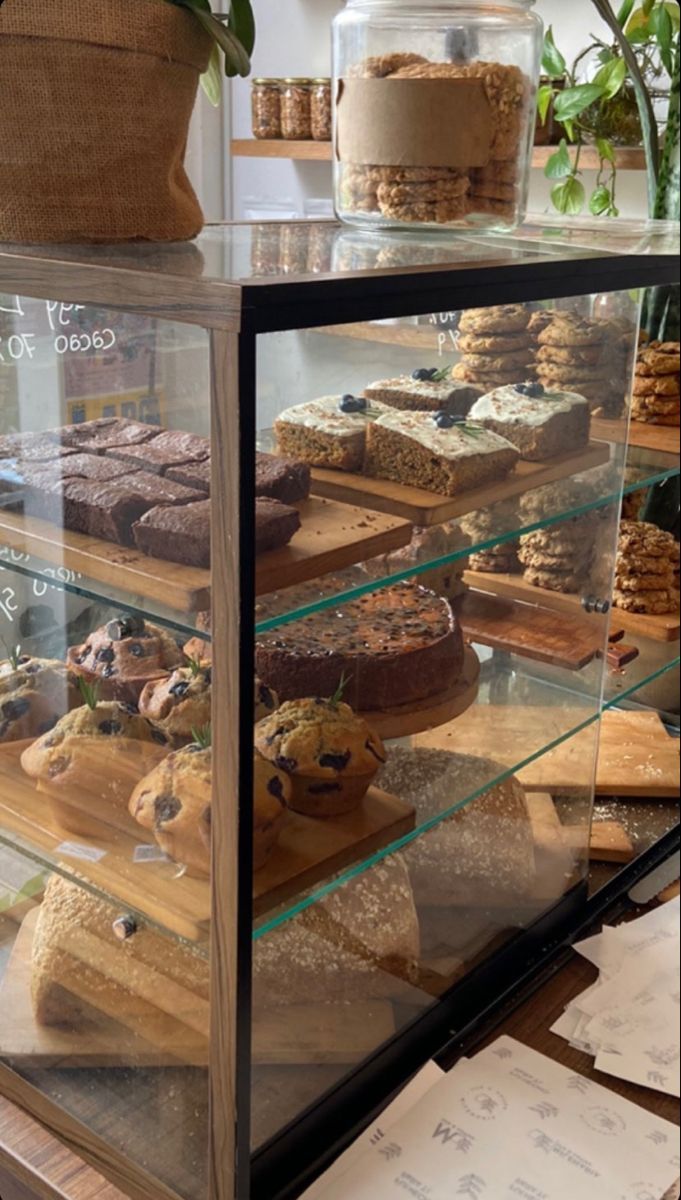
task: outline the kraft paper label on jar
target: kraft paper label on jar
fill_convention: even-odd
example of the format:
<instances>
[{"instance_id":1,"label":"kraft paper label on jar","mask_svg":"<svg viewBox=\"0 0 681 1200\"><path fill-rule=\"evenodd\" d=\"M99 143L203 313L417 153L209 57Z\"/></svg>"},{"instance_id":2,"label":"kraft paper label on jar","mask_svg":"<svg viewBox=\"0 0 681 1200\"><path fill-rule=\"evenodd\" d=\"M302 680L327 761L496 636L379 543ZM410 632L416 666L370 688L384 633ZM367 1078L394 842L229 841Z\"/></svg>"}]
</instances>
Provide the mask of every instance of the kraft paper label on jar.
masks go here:
<instances>
[{"instance_id":1,"label":"kraft paper label on jar","mask_svg":"<svg viewBox=\"0 0 681 1200\"><path fill-rule=\"evenodd\" d=\"M338 161L367 165L471 168L487 166L489 160L494 133L492 109L482 80L461 78L403 79L377 78L348 78L338 83L336 154Z\"/></svg>"}]
</instances>

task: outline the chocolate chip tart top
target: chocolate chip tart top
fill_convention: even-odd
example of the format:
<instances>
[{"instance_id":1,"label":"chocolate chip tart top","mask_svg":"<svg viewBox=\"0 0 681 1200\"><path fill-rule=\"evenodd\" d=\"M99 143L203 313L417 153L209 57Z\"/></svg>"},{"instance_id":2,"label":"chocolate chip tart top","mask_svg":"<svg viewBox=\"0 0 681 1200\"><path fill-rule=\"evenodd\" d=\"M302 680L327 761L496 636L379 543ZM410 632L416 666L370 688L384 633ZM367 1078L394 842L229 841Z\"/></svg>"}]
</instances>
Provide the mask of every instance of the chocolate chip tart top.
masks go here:
<instances>
[{"instance_id":1,"label":"chocolate chip tart top","mask_svg":"<svg viewBox=\"0 0 681 1200\"><path fill-rule=\"evenodd\" d=\"M108 622L92 633L82 645L69 648L66 661L71 670L91 683L99 683L99 696L103 699L115 699L136 704L145 685L151 680L160 678L183 663L183 655L173 636L165 630L135 615L124 615Z\"/></svg>"}]
</instances>

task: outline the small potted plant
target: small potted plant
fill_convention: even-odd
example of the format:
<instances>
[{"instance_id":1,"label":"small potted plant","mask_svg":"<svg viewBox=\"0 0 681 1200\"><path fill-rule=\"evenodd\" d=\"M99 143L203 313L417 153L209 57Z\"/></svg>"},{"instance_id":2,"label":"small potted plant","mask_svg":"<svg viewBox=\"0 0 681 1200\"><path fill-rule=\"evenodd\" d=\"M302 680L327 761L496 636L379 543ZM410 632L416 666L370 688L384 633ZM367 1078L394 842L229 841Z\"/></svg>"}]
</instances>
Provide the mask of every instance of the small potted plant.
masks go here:
<instances>
[{"instance_id":1,"label":"small potted plant","mask_svg":"<svg viewBox=\"0 0 681 1200\"><path fill-rule=\"evenodd\" d=\"M195 237L204 222L201 210L183 166L189 124L201 75L212 100L218 97L223 58L227 75L248 75L255 34L251 0L233 0L224 19L214 14L208 0L81 0L5 0L0 7L0 143L2 147L2 187L0 191L0 242L63 242L178 241Z\"/></svg>"}]
</instances>

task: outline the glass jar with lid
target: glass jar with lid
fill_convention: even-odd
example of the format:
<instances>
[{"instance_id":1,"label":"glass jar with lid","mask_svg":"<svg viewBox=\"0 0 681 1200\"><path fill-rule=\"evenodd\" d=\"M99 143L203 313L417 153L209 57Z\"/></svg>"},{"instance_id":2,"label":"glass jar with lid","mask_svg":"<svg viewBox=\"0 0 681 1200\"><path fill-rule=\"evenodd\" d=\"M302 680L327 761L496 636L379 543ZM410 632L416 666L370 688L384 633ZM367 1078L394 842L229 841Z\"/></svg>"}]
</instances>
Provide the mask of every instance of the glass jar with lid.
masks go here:
<instances>
[{"instance_id":1,"label":"glass jar with lid","mask_svg":"<svg viewBox=\"0 0 681 1200\"><path fill-rule=\"evenodd\" d=\"M291 78L283 79L281 98L281 111L282 137L287 140L308 140L312 139L311 116L311 104L312 82L310 78Z\"/></svg>"},{"instance_id":2,"label":"glass jar with lid","mask_svg":"<svg viewBox=\"0 0 681 1200\"><path fill-rule=\"evenodd\" d=\"M543 36L543 22L531 11L534 0L347 0L346 9L334 20L335 204L340 219L361 226L510 229L522 221L526 207Z\"/></svg>"},{"instance_id":3,"label":"glass jar with lid","mask_svg":"<svg viewBox=\"0 0 681 1200\"><path fill-rule=\"evenodd\" d=\"M281 122L281 80L274 78L267 78L262 77L252 79L252 129L254 137L258 139L280 139L282 135Z\"/></svg>"},{"instance_id":4,"label":"glass jar with lid","mask_svg":"<svg viewBox=\"0 0 681 1200\"><path fill-rule=\"evenodd\" d=\"M331 89L331 79L327 77L320 77L312 80L311 101L311 124L312 138L317 141L330 141L332 136L332 112Z\"/></svg>"}]
</instances>

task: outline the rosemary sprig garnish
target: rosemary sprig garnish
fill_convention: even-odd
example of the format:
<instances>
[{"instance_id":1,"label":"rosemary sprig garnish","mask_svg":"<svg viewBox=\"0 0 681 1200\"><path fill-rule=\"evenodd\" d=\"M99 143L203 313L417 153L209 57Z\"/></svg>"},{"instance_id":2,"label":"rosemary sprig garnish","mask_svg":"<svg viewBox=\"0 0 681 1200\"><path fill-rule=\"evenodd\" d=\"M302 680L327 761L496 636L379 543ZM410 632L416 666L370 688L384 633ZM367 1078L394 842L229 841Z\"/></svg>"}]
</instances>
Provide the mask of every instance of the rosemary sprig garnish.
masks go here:
<instances>
[{"instance_id":1,"label":"rosemary sprig garnish","mask_svg":"<svg viewBox=\"0 0 681 1200\"><path fill-rule=\"evenodd\" d=\"M76 681L85 705L92 710L96 709L99 697L99 683L89 684L84 677L78 676Z\"/></svg>"},{"instance_id":2,"label":"rosemary sprig garnish","mask_svg":"<svg viewBox=\"0 0 681 1200\"><path fill-rule=\"evenodd\" d=\"M435 370L432 376L432 382L445 382L451 380L451 366Z\"/></svg>"},{"instance_id":3,"label":"rosemary sprig garnish","mask_svg":"<svg viewBox=\"0 0 681 1200\"><path fill-rule=\"evenodd\" d=\"M346 688L352 676L346 676L345 671L341 675L338 685L333 695L330 699L330 705L336 707L342 700Z\"/></svg>"},{"instance_id":4,"label":"rosemary sprig garnish","mask_svg":"<svg viewBox=\"0 0 681 1200\"><path fill-rule=\"evenodd\" d=\"M2 638L2 643L5 648L8 660L13 670L17 670L22 654L21 649L21 645L17 644L12 647L8 647L6 642Z\"/></svg>"},{"instance_id":5,"label":"rosemary sprig garnish","mask_svg":"<svg viewBox=\"0 0 681 1200\"><path fill-rule=\"evenodd\" d=\"M203 669L203 665L200 659L185 654L186 664L190 671L193 678L199 677Z\"/></svg>"},{"instance_id":6,"label":"rosemary sprig garnish","mask_svg":"<svg viewBox=\"0 0 681 1200\"><path fill-rule=\"evenodd\" d=\"M210 723L200 727L192 727L192 736L194 744L205 750L212 747L212 727Z\"/></svg>"}]
</instances>

